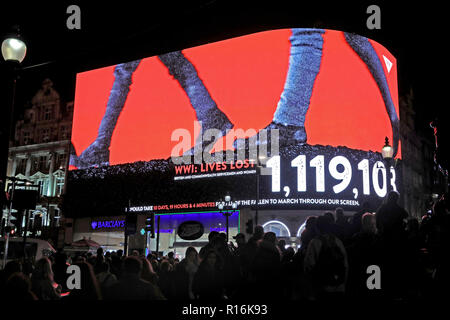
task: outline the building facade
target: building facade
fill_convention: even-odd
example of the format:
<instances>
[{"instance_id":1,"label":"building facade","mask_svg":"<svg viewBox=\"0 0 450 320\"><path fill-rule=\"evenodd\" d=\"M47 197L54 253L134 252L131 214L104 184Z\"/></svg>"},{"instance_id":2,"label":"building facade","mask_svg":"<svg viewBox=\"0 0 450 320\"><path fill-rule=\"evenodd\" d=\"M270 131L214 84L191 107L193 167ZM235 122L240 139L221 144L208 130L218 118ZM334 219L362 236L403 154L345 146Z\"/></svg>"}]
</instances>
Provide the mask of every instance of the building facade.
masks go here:
<instances>
[{"instance_id":1,"label":"building facade","mask_svg":"<svg viewBox=\"0 0 450 320\"><path fill-rule=\"evenodd\" d=\"M434 148L431 128L429 134L417 130L415 123L416 114L414 110L414 94L412 90L409 93L400 97L401 140L402 156L403 186L403 205L412 217L420 219L427 211L433 196L433 158Z\"/></svg>"},{"instance_id":2,"label":"building facade","mask_svg":"<svg viewBox=\"0 0 450 320\"><path fill-rule=\"evenodd\" d=\"M28 229L31 236L50 238L55 238L54 232L60 227L61 213L61 196L64 190L68 160L73 111L73 102L64 103L60 100L60 96L49 79L45 79L41 87L31 100L31 107L25 110L23 118L16 123L14 140L10 146L7 172L7 176L30 181L34 185L39 185L39 197L36 209L29 212L30 219ZM25 218L20 214L23 220L21 226L25 226ZM3 216L7 215L5 209Z\"/></svg>"}]
</instances>

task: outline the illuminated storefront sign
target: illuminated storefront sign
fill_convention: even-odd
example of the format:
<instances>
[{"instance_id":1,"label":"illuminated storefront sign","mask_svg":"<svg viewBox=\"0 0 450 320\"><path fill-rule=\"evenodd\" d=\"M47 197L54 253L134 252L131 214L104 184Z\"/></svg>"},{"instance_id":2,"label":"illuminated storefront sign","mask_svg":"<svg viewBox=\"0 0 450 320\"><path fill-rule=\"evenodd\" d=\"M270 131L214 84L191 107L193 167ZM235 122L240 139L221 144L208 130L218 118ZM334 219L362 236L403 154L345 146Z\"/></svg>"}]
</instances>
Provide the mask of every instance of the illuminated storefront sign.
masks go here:
<instances>
[{"instance_id":1,"label":"illuminated storefront sign","mask_svg":"<svg viewBox=\"0 0 450 320\"><path fill-rule=\"evenodd\" d=\"M92 221L90 226L92 230L96 231L110 229L117 229L124 228L125 224L125 220L108 220L104 221Z\"/></svg>"}]
</instances>

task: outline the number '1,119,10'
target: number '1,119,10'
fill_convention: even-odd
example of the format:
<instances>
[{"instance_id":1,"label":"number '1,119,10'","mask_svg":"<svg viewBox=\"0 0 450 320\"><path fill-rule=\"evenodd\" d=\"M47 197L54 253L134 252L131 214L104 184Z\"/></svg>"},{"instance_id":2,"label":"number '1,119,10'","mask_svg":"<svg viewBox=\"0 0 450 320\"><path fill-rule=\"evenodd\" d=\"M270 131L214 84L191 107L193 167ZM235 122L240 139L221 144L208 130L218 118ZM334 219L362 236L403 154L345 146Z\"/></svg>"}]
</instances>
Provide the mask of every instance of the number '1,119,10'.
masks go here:
<instances>
[{"instance_id":1,"label":"number '1,119,10'","mask_svg":"<svg viewBox=\"0 0 450 320\"><path fill-rule=\"evenodd\" d=\"M328 171L333 178L341 181L332 187L335 194L337 194L345 190L351 182L352 176L352 167L350 162L345 156L335 156L330 161L328 165ZM376 194L380 197L384 197L387 192L386 177L386 169L383 162L377 160L372 167L372 184ZM323 155L318 155L309 161L309 166L315 168L316 184L316 192L325 192L325 159ZM307 192L306 175L306 155L300 155L291 161L291 166L297 168L297 192ZM274 156L267 161L267 167L272 168L272 192L279 192L281 189L281 179L280 156ZM370 195L370 167L368 159L362 159L357 166L358 170L362 171L363 195ZM391 176L390 183L394 191L397 191L395 182L396 176L394 168L390 167ZM338 165L342 165L344 169L342 172L337 170ZM382 186L380 186L379 175L380 171L382 176Z\"/></svg>"}]
</instances>

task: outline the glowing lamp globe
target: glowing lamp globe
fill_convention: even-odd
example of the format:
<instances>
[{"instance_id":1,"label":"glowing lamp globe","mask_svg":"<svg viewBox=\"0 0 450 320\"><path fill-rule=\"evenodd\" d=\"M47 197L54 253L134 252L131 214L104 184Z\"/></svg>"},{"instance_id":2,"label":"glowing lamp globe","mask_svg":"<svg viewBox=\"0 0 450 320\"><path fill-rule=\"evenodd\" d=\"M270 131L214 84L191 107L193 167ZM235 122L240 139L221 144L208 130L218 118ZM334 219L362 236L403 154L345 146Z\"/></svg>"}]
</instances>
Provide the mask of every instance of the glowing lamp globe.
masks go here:
<instances>
[{"instance_id":1,"label":"glowing lamp globe","mask_svg":"<svg viewBox=\"0 0 450 320\"><path fill-rule=\"evenodd\" d=\"M381 152L382 154L383 159L391 159L393 156L393 148L389 145L389 141L387 137L385 139L385 145L383 147Z\"/></svg>"},{"instance_id":2,"label":"glowing lamp globe","mask_svg":"<svg viewBox=\"0 0 450 320\"><path fill-rule=\"evenodd\" d=\"M24 42L21 40L17 38L7 38L2 42L1 49L2 55L5 61L11 60L14 61L21 63L24 59L26 55L26 52L27 48Z\"/></svg>"}]
</instances>

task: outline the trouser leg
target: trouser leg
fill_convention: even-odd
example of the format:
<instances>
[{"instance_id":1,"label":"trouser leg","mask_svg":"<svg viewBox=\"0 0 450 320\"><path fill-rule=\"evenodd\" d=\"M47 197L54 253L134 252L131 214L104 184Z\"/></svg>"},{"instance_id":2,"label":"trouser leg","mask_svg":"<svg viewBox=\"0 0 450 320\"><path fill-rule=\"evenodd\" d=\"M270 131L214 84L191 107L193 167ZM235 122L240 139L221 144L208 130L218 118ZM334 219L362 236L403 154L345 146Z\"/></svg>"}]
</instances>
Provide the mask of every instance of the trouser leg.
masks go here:
<instances>
[{"instance_id":1,"label":"trouser leg","mask_svg":"<svg viewBox=\"0 0 450 320\"><path fill-rule=\"evenodd\" d=\"M373 77L380 91L391 123L393 135L392 141L394 150L394 158L397 153L399 140L399 121L390 92L386 77L381 62L372 46L367 38L357 35L348 33L344 33L346 41L359 56L367 66Z\"/></svg>"},{"instance_id":2,"label":"trouser leg","mask_svg":"<svg viewBox=\"0 0 450 320\"><path fill-rule=\"evenodd\" d=\"M129 93L132 82L132 76L139 64L140 60L119 64L115 67L114 72L115 79L110 94L107 104L106 110L99 127L96 139L86 150L84 150L78 159L73 160L78 163L78 167L86 167L100 165L109 165L109 149L113 132L114 132L118 119L123 109L124 105Z\"/></svg>"},{"instance_id":3,"label":"trouser leg","mask_svg":"<svg viewBox=\"0 0 450 320\"><path fill-rule=\"evenodd\" d=\"M325 31L321 29L302 29L294 28L290 39L291 45L289 63L289 67L283 91L273 118L273 122L284 125L291 125L300 127L304 127L305 117L308 110L315 80L320 69L323 45L323 39L322 35Z\"/></svg>"},{"instance_id":4,"label":"trouser leg","mask_svg":"<svg viewBox=\"0 0 450 320\"><path fill-rule=\"evenodd\" d=\"M226 135L227 130L231 129L234 126L224 113L220 110L208 91L203 82L200 78L194 65L185 57L181 51L177 51L158 56L159 58L164 65L168 68L170 74L176 79L187 95L192 106L196 112L197 120L202 124L202 132L209 129L215 129L219 130L221 135ZM202 142L202 138L201 136L197 139L196 144ZM207 142L203 141L205 148Z\"/></svg>"}]
</instances>

